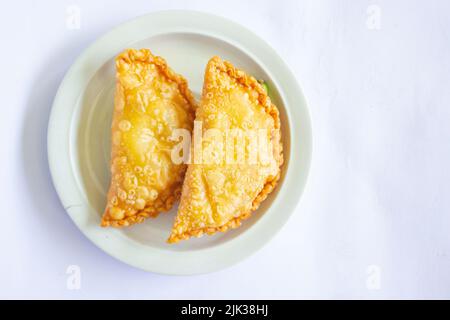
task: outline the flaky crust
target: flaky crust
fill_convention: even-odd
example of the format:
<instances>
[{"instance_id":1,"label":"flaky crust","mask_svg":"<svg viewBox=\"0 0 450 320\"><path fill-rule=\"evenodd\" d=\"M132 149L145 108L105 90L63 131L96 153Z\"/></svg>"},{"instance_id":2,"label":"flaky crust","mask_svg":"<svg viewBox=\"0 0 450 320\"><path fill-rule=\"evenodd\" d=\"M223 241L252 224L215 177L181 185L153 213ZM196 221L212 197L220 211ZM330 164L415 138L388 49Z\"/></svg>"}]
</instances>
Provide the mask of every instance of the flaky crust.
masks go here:
<instances>
[{"instance_id":1,"label":"flaky crust","mask_svg":"<svg viewBox=\"0 0 450 320\"><path fill-rule=\"evenodd\" d=\"M114 123L120 117L117 104L126 104L125 90L132 89L133 85L128 86L127 82L119 81L122 73L126 73L130 66L140 66L144 67L152 65L157 70L157 74L163 77L172 83L175 83L178 90L181 95L187 102L184 106L188 115L193 119L196 107L196 102L191 92L188 88L188 84L185 78L173 71L162 57L155 56L147 49L142 49L138 50L132 49L127 49L116 57L117 76L116 91L116 99L112 131L113 133L118 130ZM184 165L184 169L180 172L179 182L172 185L169 190L161 191L158 195L156 199L147 199L144 208L138 209L132 214L118 219L114 219L111 213L112 207L110 203L116 201L117 203L117 188L113 188L113 177L111 181L111 186L108 193L108 203L101 221L101 226L106 227L110 226L115 227L123 227L142 222L149 217L155 217L161 212L170 210L173 205L179 198L181 194L181 186L186 166ZM112 150L111 171L114 175L113 162L115 157L118 157L117 148L113 145Z\"/></svg>"},{"instance_id":2,"label":"flaky crust","mask_svg":"<svg viewBox=\"0 0 450 320\"><path fill-rule=\"evenodd\" d=\"M192 93L189 89L187 80L182 76L174 72L168 65L164 58L158 56L154 56L149 49L142 49L138 50L134 49L127 49L116 57L116 65L124 64L139 63L152 64L156 66L161 75L174 82L177 84L181 94L188 100L190 105L196 108L197 105Z\"/></svg>"},{"instance_id":3,"label":"flaky crust","mask_svg":"<svg viewBox=\"0 0 450 320\"><path fill-rule=\"evenodd\" d=\"M246 89L257 92L259 105L263 106L266 113L273 118L275 130L272 134L273 152L274 159L278 165L278 171L276 175L267 178L262 189L254 199L252 203L251 209L242 211L238 217L233 218L219 227L210 227L200 228L179 233L176 222L172 230L172 233L167 241L169 243L176 243L181 240L185 240L191 237L199 237L205 234L211 235L217 232L226 232L227 230L236 228L240 226L242 221L250 217L252 212L256 210L260 205L275 188L280 177L281 167L283 163L283 149L281 141L281 136L279 112L277 108L272 102L266 91L254 77L248 75L243 71L233 66L230 62L224 61L220 58L216 56L209 61L207 68L213 68L220 72L225 73ZM211 73L206 72L203 91L203 95L207 90L207 85L210 81L209 77ZM188 193L191 186L187 178L184 183L183 188L183 194ZM188 177L191 167L189 167L186 177Z\"/></svg>"}]
</instances>

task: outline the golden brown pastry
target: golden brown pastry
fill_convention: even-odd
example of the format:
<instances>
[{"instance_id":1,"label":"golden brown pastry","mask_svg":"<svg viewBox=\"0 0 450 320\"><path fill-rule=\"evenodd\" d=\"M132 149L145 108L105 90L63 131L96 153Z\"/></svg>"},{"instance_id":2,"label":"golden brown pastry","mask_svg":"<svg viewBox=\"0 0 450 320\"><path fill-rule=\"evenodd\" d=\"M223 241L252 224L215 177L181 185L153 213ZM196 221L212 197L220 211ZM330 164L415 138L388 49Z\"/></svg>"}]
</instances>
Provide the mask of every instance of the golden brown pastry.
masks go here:
<instances>
[{"instance_id":1,"label":"golden brown pastry","mask_svg":"<svg viewBox=\"0 0 450 320\"><path fill-rule=\"evenodd\" d=\"M180 205L168 243L175 243L193 236L199 237L204 234L213 234L219 231L223 232L229 229L238 227L243 219L248 218L274 188L280 176L280 168L283 162L280 127L279 113L264 89L254 78L235 68L231 63L222 61L218 56L209 61L206 70L201 103L196 113L196 126L201 123L203 135L203 142L193 144L191 163L188 167L183 187ZM255 153L262 148L267 147L266 158L259 156L255 159ZM236 137L234 150L230 145L228 137ZM258 136L258 147L253 144L255 135Z\"/></svg>"},{"instance_id":2,"label":"golden brown pastry","mask_svg":"<svg viewBox=\"0 0 450 320\"><path fill-rule=\"evenodd\" d=\"M112 143L111 182L101 226L120 227L142 222L146 217L154 217L160 212L169 210L179 197L186 168L185 164L176 165L171 160L170 151L177 142L170 139L173 129L180 128L191 130L195 113L195 102L185 79L171 70L163 58L152 55L148 49L128 49L116 57L116 81L115 104L112 125Z\"/></svg>"}]
</instances>

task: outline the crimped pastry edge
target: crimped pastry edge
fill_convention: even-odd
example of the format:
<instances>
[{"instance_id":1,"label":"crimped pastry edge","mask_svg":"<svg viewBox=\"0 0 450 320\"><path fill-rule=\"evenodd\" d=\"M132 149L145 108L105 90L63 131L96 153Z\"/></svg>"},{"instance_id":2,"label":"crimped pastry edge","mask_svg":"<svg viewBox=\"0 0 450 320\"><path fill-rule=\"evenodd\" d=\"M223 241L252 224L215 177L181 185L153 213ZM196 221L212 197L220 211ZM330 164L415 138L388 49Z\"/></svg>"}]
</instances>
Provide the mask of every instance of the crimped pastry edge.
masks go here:
<instances>
[{"instance_id":1,"label":"crimped pastry edge","mask_svg":"<svg viewBox=\"0 0 450 320\"><path fill-rule=\"evenodd\" d=\"M196 110L197 104L192 93L189 89L187 80L181 75L173 71L168 65L165 59L159 56L154 56L149 49L144 48L139 50L131 48L132 49L126 49L120 54L115 58L116 65L123 61L127 63L139 62L152 64L156 66L163 75L168 79L175 82L178 86L181 93L187 100L192 107L194 112Z\"/></svg>"},{"instance_id":2,"label":"crimped pastry edge","mask_svg":"<svg viewBox=\"0 0 450 320\"><path fill-rule=\"evenodd\" d=\"M250 217L252 212L254 212L273 190L276 186L280 177L281 167L283 163L283 147L281 141L281 136L279 112L276 106L272 103L270 98L267 93L257 80L252 76L247 75L244 71L234 67L229 61L223 61L219 56L215 56L208 61L207 70L212 66L221 72L227 73L230 77L234 78L237 82L247 88L254 90L258 93L258 100L265 109L268 114L274 119L275 127L274 137L272 141L276 141L279 143L274 144L274 157L278 164L278 174L273 177L269 176L260 192L253 201L251 209L243 212L238 216L232 219L223 225L218 227L207 227L190 231L183 232L182 234L176 234L172 233L166 242L173 244L182 240L186 240L192 237L200 237L204 234L212 235L217 232L225 232L230 229L234 229L240 226L242 221ZM205 78L205 83L209 82Z\"/></svg>"},{"instance_id":3,"label":"crimped pastry edge","mask_svg":"<svg viewBox=\"0 0 450 320\"><path fill-rule=\"evenodd\" d=\"M196 111L197 105L191 91L189 90L187 80L182 76L174 72L168 65L164 58L158 56L154 56L149 49L143 48L145 49L126 49L115 58L116 66L121 62L130 64L133 63L149 63L156 66L163 76L176 83L181 93L186 99L192 109L192 113ZM155 218L162 212L167 212L172 208L174 204L181 196L181 192L174 192L175 196L168 196L163 202L161 207L151 210L147 207L139 211L135 214L124 218L120 220L106 219L109 215L109 207L106 208L102 216L101 223L101 227L115 227L119 228L144 222L148 218ZM180 182L180 190L182 184Z\"/></svg>"}]
</instances>

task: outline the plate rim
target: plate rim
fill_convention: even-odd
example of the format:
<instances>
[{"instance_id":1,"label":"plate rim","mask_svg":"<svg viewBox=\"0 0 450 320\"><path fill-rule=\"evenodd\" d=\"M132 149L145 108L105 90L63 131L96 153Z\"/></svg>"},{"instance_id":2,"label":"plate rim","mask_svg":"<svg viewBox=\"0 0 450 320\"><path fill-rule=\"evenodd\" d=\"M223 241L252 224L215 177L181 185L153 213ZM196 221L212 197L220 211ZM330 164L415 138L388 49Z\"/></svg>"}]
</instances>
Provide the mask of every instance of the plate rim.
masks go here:
<instances>
[{"instance_id":1,"label":"plate rim","mask_svg":"<svg viewBox=\"0 0 450 320\"><path fill-rule=\"evenodd\" d=\"M161 274L180 275L190 275L217 271L230 266L251 255L268 243L273 236L278 233L296 209L306 186L311 165L312 149L312 139L311 118L306 100L294 74L286 63L271 46L252 31L233 21L223 17L204 12L185 10L167 10L149 13L118 25L96 40L78 56L65 75L55 96L50 114L47 135L47 152L50 172L54 186L66 212L84 235L99 248L122 262L143 270ZM215 247L186 252L174 251L169 252L159 249L145 247L122 236L117 238L111 237L91 226L87 225L83 214L92 209L85 205L80 205L84 198L75 175L70 139L72 135L75 108L77 104L67 104L67 99L75 101L80 96L83 84L77 88L73 83L87 62L101 67L106 52L119 51L112 48L127 46L126 39L133 38L128 45L149 37L174 32L185 32L205 35L229 42L247 54L269 73L278 88L283 88L279 94L285 105L290 129L290 143L289 166L278 194L264 215L249 229L237 237ZM276 72L282 74L282 78L274 78L272 69L267 67L267 61L279 68ZM201 254L207 254L213 261L206 265L199 265L196 261L202 261ZM262 50L263 58L244 45L247 42ZM152 253L143 257L135 256L144 248ZM184 267L180 268L170 263L184 261ZM298 143L298 133L301 138L301 149ZM273 213L276 209L280 211L276 218ZM153 25L153 29L148 27L159 21L160 25ZM130 29L136 32L130 37ZM293 104L287 101L296 101L295 108ZM182 24L190 23L189 28ZM258 233L264 237L257 237ZM203 30L208 25L207 31Z\"/></svg>"}]
</instances>

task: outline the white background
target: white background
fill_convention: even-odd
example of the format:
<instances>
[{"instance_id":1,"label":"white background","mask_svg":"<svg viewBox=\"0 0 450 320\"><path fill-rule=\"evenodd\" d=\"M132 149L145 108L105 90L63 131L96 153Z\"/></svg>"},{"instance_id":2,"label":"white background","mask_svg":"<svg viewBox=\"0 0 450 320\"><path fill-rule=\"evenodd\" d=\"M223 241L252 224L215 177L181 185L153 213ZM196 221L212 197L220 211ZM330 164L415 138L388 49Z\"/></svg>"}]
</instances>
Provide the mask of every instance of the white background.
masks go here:
<instances>
[{"instance_id":1,"label":"white background","mask_svg":"<svg viewBox=\"0 0 450 320\"><path fill-rule=\"evenodd\" d=\"M335 1L242 1L108 1L11 1L3 5L0 15L1 56L0 97L1 177L0 298L450 298L450 1ZM191 9L223 15L253 30L273 46L294 71L309 103L313 122L314 150L312 168L306 191L295 213L278 235L259 252L235 266L213 274L185 277L172 277L146 273L119 262L99 250L82 235L64 212L51 183L46 156L46 128L53 97L65 72L81 52L98 37L116 25L143 14L162 9ZM81 289L72 291L67 288L67 267L75 264L81 269ZM70 4L81 9L80 29L69 29L67 9Z\"/></svg>"}]
</instances>

